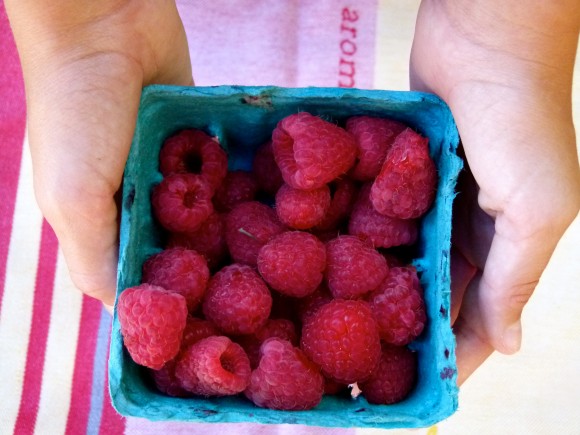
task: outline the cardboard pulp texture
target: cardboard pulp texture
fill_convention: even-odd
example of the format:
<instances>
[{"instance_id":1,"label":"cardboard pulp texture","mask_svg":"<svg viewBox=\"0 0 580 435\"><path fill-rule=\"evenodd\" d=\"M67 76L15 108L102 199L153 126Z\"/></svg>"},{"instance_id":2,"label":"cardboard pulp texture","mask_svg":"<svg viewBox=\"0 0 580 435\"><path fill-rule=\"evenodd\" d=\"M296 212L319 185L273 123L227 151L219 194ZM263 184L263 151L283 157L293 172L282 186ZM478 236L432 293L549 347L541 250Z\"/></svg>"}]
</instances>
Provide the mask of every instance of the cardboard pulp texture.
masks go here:
<instances>
[{"instance_id":1,"label":"cardboard pulp texture","mask_svg":"<svg viewBox=\"0 0 580 435\"><path fill-rule=\"evenodd\" d=\"M335 88L218 87L193 87L150 86L143 91L136 129L124 176L118 278L118 294L128 287L140 284L142 263L151 255L162 250L161 229L152 217L150 197L152 189L162 178L158 170L158 154L164 139L182 129L197 128L217 137L229 156L229 168L250 170L255 149L268 140L278 121L290 114L305 111L340 124L353 114L390 118L402 121L429 138L430 153L438 168L438 189L435 203L420 222L420 235L413 262L418 269L425 296L428 320L424 333L409 346L418 352L418 384L407 399L394 405L370 405L362 398L328 396L312 411L280 411L258 408L243 397L215 398L171 398L157 392L149 380L144 369L133 362L124 347L116 310L113 323L109 368L110 393L113 405L120 414L150 419L201 422L251 422L269 424L301 424L315 426L396 428L429 426L450 416L457 409L455 342L450 326L450 244L452 207L456 180L463 163L456 153L458 135L449 108L434 95L412 92L377 91Z\"/></svg>"}]
</instances>

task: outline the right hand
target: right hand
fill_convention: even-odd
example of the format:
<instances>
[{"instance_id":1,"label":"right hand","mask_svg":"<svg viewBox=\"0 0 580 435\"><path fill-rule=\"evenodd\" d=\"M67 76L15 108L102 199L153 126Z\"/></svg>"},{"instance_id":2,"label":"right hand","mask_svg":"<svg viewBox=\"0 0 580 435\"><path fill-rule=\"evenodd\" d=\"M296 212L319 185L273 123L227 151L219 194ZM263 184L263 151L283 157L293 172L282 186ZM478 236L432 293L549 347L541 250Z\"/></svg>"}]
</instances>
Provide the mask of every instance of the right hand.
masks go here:
<instances>
[{"instance_id":1,"label":"right hand","mask_svg":"<svg viewBox=\"0 0 580 435\"><path fill-rule=\"evenodd\" d=\"M56 233L73 282L83 293L102 301L110 310L115 298L118 246L118 210L114 199L121 187L123 173L134 131L142 87L154 83L193 85L187 40L174 2L165 0L143 2L130 0L90 2L67 1L39 2L32 0L6 0L6 6L21 59L26 91L28 118L28 134L32 157L35 194L42 212Z\"/></svg>"}]
</instances>

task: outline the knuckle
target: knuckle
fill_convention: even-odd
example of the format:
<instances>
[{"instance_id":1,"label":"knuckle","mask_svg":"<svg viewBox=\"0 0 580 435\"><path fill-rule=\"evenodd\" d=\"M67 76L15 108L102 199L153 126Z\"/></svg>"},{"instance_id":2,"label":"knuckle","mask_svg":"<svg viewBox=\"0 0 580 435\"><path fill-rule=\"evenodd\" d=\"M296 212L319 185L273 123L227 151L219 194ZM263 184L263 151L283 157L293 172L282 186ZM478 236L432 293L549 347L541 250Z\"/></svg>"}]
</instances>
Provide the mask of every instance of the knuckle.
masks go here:
<instances>
[{"instance_id":1,"label":"knuckle","mask_svg":"<svg viewBox=\"0 0 580 435\"><path fill-rule=\"evenodd\" d=\"M529 301L537 285L538 281L528 282L530 283L521 284L513 288L506 296L506 300L505 300L507 307L508 307L514 310L521 311Z\"/></svg>"},{"instance_id":2,"label":"knuckle","mask_svg":"<svg viewBox=\"0 0 580 435\"><path fill-rule=\"evenodd\" d=\"M81 291L85 295L91 298L101 301L110 305L114 302L114 289L104 284L101 279L90 277L83 274L73 273L71 271L71 278L75 287Z\"/></svg>"},{"instance_id":3,"label":"knuckle","mask_svg":"<svg viewBox=\"0 0 580 435\"><path fill-rule=\"evenodd\" d=\"M567 228L576 217L580 208L580 199L573 197L563 197L557 196L550 198L536 198L529 200L514 201L504 210L504 215L508 220L510 229L516 231L519 239L530 237L536 237L547 235L557 239L564 233Z\"/></svg>"},{"instance_id":4,"label":"knuckle","mask_svg":"<svg viewBox=\"0 0 580 435\"><path fill-rule=\"evenodd\" d=\"M81 222L89 222L96 228L110 223L112 216L116 216L113 196L104 193L100 193L98 189L92 188L88 190L85 186L79 185L71 180L47 182L41 181L35 184L35 191L36 199L40 209L47 220L55 229L58 233L67 231L72 226L77 225Z\"/></svg>"}]
</instances>

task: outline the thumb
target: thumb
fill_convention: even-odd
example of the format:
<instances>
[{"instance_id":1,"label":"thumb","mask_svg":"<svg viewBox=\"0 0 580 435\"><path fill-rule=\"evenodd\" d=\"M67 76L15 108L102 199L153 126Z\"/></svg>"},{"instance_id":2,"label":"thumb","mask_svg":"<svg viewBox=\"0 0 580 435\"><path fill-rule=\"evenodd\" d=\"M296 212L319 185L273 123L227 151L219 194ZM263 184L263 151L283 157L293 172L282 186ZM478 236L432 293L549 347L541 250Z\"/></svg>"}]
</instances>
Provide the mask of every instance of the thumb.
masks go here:
<instances>
[{"instance_id":1,"label":"thumb","mask_svg":"<svg viewBox=\"0 0 580 435\"><path fill-rule=\"evenodd\" d=\"M130 2L104 1L93 4L88 9L84 3L56 2L49 7L42 2L25 2L11 1L7 6L21 59L26 89L29 139L32 158L35 192L42 212L55 231L75 285L85 293L111 306L115 300L118 230L118 212L114 198L119 189L135 126L142 85L152 83L192 84L191 69L186 36L174 2Z\"/></svg>"},{"instance_id":2,"label":"thumb","mask_svg":"<svg viewBox=\"0 0 580 435\"><path fill-rule=\"evenodd\" d=\"M115 297L118 231L118 213L114 197L119 188L135 125L142 83L141 71L129 61L114 54L103 54L70 63L47 73L43 78L27 83L29 99L29 131L36 196L42 212L55 231L75 285L86 294L112 306Z\"/></svg>"}]
</instances>

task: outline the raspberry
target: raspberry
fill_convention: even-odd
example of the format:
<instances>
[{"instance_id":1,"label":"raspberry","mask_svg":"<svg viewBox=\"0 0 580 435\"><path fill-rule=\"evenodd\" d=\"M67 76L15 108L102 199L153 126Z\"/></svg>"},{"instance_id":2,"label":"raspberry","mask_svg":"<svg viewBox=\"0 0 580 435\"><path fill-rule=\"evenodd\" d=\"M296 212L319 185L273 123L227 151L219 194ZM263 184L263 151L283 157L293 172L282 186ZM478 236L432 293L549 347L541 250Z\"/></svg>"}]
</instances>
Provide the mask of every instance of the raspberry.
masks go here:
<instances>
[{"instance_id":1,"label":"raspberry","mask_svg":"<svg viewBox=\"0 0 580 435\"><path fill-rule=\"evenodd\" d=\"M321 307L305 320L302 331L301 347L309 358L321 367L324 375L340 383L349 384L365 380L370 377L377 365L380 357L381 349L380 341L376 322L367 303L360 300L334 300Z\"/></svg>"},{"instance_id":2,"label":"raspberry","mask_svg":"<svg viewBox=\"0 0 580 435\"><path fill-rule=\"evenodd\" d=\"M383 252L382 254L385 259L386 259L389 269L397 267L403 267L407 265L400 259L400 258L393 254L388 252Z\"/></svg>"},{"instance_id":3,"label":"raspberry","mask_svg":"<svg viewBox=\"0 0 580 435\"><path fill-rule=\"evenodd\" d=\"M299 317L303 324L306 320L306 319L319 309L319 308L334 299L332 297L325 283L322 283L313 293L305 297L298 300L298 311Z\"/></svg>"},{"instance_id":4,"label":"raspberry","mask_svg":"<svg viewBox=\"0 0 580 435\"><path fill-rule=\"evenodd\" d=\"M260 346L268 339L273 337L289 341L291 343L296 347L298 344L298 336L296 332L296 328L293 322L287 319L268 319L264 326L253 334L238 337L236 341L242 346L248 356L253 369L258 366L260 358Z\"/></svg>"},{"instance_id":5,"label":"raspberry","mask_svg":"<svg viewBox=\"0 0 580 435\"><path fill-rule=\"evenodd\" d=\"M319 188L348 171L354 162L357 148L353 136L341 128L316 116L304 112L300 112L286 117L279 122L272 135L272 147L275 159L281 171L284 181L294 188L307 190Z\"/></svg>"},{"instance_id":6,"label":"raspberry","mask_svg":"<svg viewBox=\"0 0 580 435\"><path fill-rule=\"evenodd\" d=\"M261 355L259 366L252 372L249 385L244 394L257 406L280 410L303 410L312 409L320 403L324 390L324 379L318 367L306 357L301 349L293 346L290 342L272 337L263 343L260 351Z\"/></svg>"},{"instance_id":7,"label":"raspberry","mask_svg":"<svg viewBox=\"0 0 580 435\"><path fill-rule=\"evenodd\" d=\"M325 382L324 393L326 395L337 395L343 391L346 390L347 386L345 384L337 382L331 379L325 378Z\"/></svg>"},{"instance_id":8,"label":"raspberry","mask_svg":"<svg viewBox=\"0 0 580 435\"><path fill-rule=\"evenodd\" d=\"M178 232L189 232L197 230L200 226L213 212L212 198L213 190L205 179L197 175L187 174L174 174L165 178L154 188L151 200L155 216L161 225L169 231Z\"/></svg>"},{"instance_id":9,"label":"raspberry","mask_svg":"<svg viewBox=\"0 0 580 435\"><path fill-rule=\"evenodd\" d=\"M228 334L250 334L255 332L266 323L269 316L272 304L272 299L269 289L259 275L249 266L237 264L233 264L223 268L210 279L202 306L205 317L215 323L219 329Z\"/></svg>"},{"instance_id":10,"label":"raspberry","mask_svg":"<svg viewBox=\"0 0 580 435\"><path fill-rule=\"evenodd\" d=\"M181 349L184 349L190 346L204 338L220 335L220 332L216 325L211 321L195 317L189 316L183 334Z\"/></svg>"},{"instance_id":11,"label":"raspberry","mask_svg":"<svg viewBox=\"0 0 580 435\"><path fill-rule=\"evenodd\" d=\"M171 291L177 292L185 297L189 311L193 312L201 302L209 279L209 271L205 258L195 251L182 248L171 248L154 255L147 259L143 266L142 282L159 286Z\"/></svg>"},{"instance_id":12,"label":"raspberry","mask_svg":"<svg viewBox=\"0 0 580 435\"><path fill-rule=\"evenodd\" d=\"M377 369L368 380L359 384L364 396L369 403L376 404L391 404L399 402L406 398L415 386L417 375L417 358L415 353L405 347L387 345L383 345L380 361Z\"/></svg>"},{"instance_id":13,"label":"raspberry","mask_svg":"<svg viewBox=\"0 0 580 435\"><path fill-rule=\"evenodd\" d=\"M258 188L257 183L254 177L251 173L244 171L230 171L226 176L224 180L216 191L213 199L216 210L223 212L229 212L235 205L245 202L254 200Z\"/></svg>"},{"instance_id":14,"label":"raspberry","mask_svg":"<svg viewBox=\"0 0 580 435\"><path fill-rule=\"evenodd\" d=\"M272 303L272 307L270 315L270 318L275 319L286 319L290 320L294 323L298 323L298 316L296 310L297 303L302 299L299 299L287 296L275 291L271 292L273 302Z\"/></svg>"},{"instance_id":15,"label":"raspberry","mask_svg":"<svg viewBox=\"0 0 580 435\"><path fill-rule=\"evenodd\" d=\"M179 352L177 357L169 361L159 370L151 370L151 374L154 382L158 390L167 395L175 397L185 397L191 394L181 387L181 382L175 377L175 369L177 360L180 356ZM218 329L212 322L188 316L181 343L180 352L183 351L201 339L220 334Z\"/></svg>"},{"instance_id":16,"label":"raspberry","mask_svg":"<svg viewBox=\"0 0 580 435\"><path fill-rule=\"evenodd\" d=\"M198 395L209 396L223 396L237 394L245 390L248 385L251 372L250 363L248 358L241 346L231 341L227 336L212 336L201 340L185 350L176 363L175 374L184 389Z\"/></svg>"},{"instance_id":17,"label":"raspberry","mask_svg":"<svg viewBox=\"0 0 580 435\"><path fill-rule=\"evenodd\" d=\"M377 288L387 275L388 267L385 258L369 245L354 236L345 235L336 238L327 243L327 269L326 276L328 287L334 298L353 299L360 297Z\"/></svg>"},{"instance_id":18,"label":"raspberry","mask_svg":"<svg viewBox=\"0 0 580 435\"><path fill-rule=\"evenodd\" d=\"M268 142L259 147L254 156L252 171L257 181L260 190L270 195L274 195L282 185L284 182L279 168L275 161L272 149L272 142L268 140Z\"/></svg>"},{"instance_id":19,"label":"raspberry","mask_svg":"<svg viewBox=\"0 0 580 435\"><path fill-rule=\"evenodd\" d=\"M377 321L381 338L387 343L400 346L410 343L423 331L426 321L425 306L419 281L415 267L410 266L406 267L397 267L390 269L389 274L377 289L370 294L368 301L372 311Z\"/></svg>"},{"instance_id":20,"label":"raspberry","mask_svg":"<svg viewBox=\"0 0 580 435\"><path fill-rule=\"evenodd\" d=\"M408 129L400 134L389 151L379 174L373 183L370 195L374 208L380 213L394 218L407 219L416 218L425 213L432 203L435 196L437 181L437 174L435 164L429 155L428 140L412 130Z\"/></svg>"},{"instance_id":21,"label":"raspberry","mask_svg":"<svg viewBox=\"0 0 580 435\"><path fill-rule=\"evenodd\" d=\"M275 196L276 206L276 211L281 222L292 228L302 230L311 228L320 223L326 214L330 206L331 201L330 194L330 190L327 185L311 190L298 190L285 183L278 191Z\"/></svg>"},{"instance_id":22,"label":"raspberry","mask_svg":"<svg viewBox=\"0 0 580 435\"><path fill-rule=\"evenodd\" d=\"M341 228L337 229L334 229L330 230L320 231L315 228L314 228L310 230L309 230L312 234L316 235L316 237L324 243L326 244L328 242L336 238L342 234L344 233Z\"/></svg>"},{"instance_id":23,"label":"raspberry","mask_svg":"<svg viewBox=\"0 0 580 435\"><path fill-rule=\"evenodd\" d=\"M314 230L318 232L324 232L332 230L337 230L350 213L355 199L357 190L355 185L349 178L342 178L329 183L331 198L330 205L322 221L317 224Z\"/></svg>"},{"instance_id":24,"label":"raspberry","mask_svg":"<svg viewBox=\"0 0 580 435\"><path fill-rule=\"evenodd\" d=\"M390 217L379 213L375 210L369 197L371 189L371 183L364 185L354 206L350 218L347 232L371 243L375 248L382 247L386 248L396 246L413 244L417 239L418 234L417 221L413 219L402 219Z\"/></svg>"},{"instance_id":25,"label":"raspberry","mask_svg":"<svg viewBox=\"0 0 580 435\"><path fill-rule=\"evenodd\" d=\"M167 245L168 248L175 247L182 247L194 250L205 257L209 268L212 270L218 269L228 253L225 238L225 214L213 213L193 232L181 233L170 233Z\"/></svg>"},{"instance_id":26,"label":"raspberry","mask_svg":"<svg viewBox=\"0 0 580 435\"><path fill-rule=\"evenodd\" d=\"M158 391L159 391L166 395L173 397L187 397L191 394L187 390L183 389L180 382L175 375L176 359L172 359L163 365L163 367L157 370L150 370L150 374L154 384Z\"/></svg>"},{"instance_id":27,"label":"raspberry","mask_svg":"<svg viewBox=\"0 0 580 435\"><path fill-rule=\"evenodd\" d=\"M198 174L205 178L214 191L219 186L226 175L227 169L227 154L221 147L217 141L200 130L191 129L189 130L184 130L166 140L161 148L159 156L160 164L160 172L165 176L177 173L189 173Z\"/></svg>"},{"instance_id":28,"label":"raspberry","mask_svg":"<svg viewBox=\"0 0 580 435\"><path fill-rule=\"evenodd\" d=\"M348 119L346 123L346 130L352 134L355 138L357 149L357 162L349 174L353 179L361 181L372 181L379 173L388 151L391 147L397 135L407 128L404 124L393 120L366 116L356 116Z\"/></svg>"},{"instance_id":29,"label":"raspberry","mask_svg":"<svg viewBox=\"0 0 580 435\"><path fill-rule=\"evenodd\" d=\"M254 201L239 204L226 216L226 226L225 239L231 255L234 262L256 266L258 253L262 246L266 244L272 237L284 231L285 228L278 218L275 211L271 208L261 203Z\"/></svg>"},{"instance_id":30,"label":"raspberry","mask_svg":"<svg viewBox=\"0 0 580 435\"><path fill-rule=\"evenodd\" d=\"M138 364L154 369L160 369L168 361L176 356L180 348L180 344L186 323L187 313L187 306L185 298L181 295L150 284L141 284L141 285L125 289L118 297L117 311L124 343L133 360Z\"/></svg>"},{"instance_id":31,"label":"raspberry","mask_svg":"<svg viewBox=\"0 0 580 435\"><path fill-rule=\"evenodd\" d=\"M323 279L326 266L326 252L324 244L311 234L298 231L290 231L275 236L266 244L260 250L257 261L258 270L269 286L275 290L288 296L303 297L313 292L319 286Z\"/></svg>"}]
</instances>

